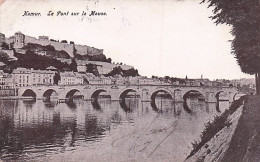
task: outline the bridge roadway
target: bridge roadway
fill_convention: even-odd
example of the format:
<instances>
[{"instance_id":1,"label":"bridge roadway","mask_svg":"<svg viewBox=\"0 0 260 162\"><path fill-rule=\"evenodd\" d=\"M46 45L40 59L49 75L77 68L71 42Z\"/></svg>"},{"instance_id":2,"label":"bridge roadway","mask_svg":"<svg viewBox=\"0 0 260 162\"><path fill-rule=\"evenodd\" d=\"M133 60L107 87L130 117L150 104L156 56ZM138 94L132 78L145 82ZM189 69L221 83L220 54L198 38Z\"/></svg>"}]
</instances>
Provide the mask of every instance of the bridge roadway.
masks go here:
<instances>
[{"instance_id":1,"label":"bridge roadway","mask_svg":"<svg viewBox=\"0 0 260 162\"><path fill-rule=\"evenodd\" d=\"M76 94L77 95L82 95L85 100L90 100L93 98L97 98L101 92L106 92L111 96L111 100L118 101L124 98L130 92L136 92L140 97L142 101L152 101L156 96L160 92L165 92L171 95L172 99L176 102L181 102L185 100L185 96L192 92L197 92L201 93L204 97L206 102L217 102L220 97L225 98L225 100L233 101L235 96L238 92L238 89L235 87L220 87L198 86L171 85L117 85L113 84L101 85L95 85L91 84L93 85L62 86L55 85L51 86L35 86L21 87L17 89L17 95L20 97L26 96L31 93L36 99L40 99L47 98L55 94L58 96L58 100L64 100L68 99L72 97Z\"/></svg>"}]
</instances>

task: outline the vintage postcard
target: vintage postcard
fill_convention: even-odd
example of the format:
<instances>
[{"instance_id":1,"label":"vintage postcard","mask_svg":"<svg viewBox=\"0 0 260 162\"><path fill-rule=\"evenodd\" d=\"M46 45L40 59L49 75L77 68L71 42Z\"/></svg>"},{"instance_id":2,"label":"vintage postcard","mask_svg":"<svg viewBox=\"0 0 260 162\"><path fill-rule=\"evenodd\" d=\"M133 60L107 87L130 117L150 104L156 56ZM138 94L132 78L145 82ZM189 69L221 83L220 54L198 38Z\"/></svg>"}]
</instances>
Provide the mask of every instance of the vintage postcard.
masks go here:
<instances>
[{"instance_id":1,"label":"vintage postcard","mask_svg":"<svg viewBox=\"0 0 260 162\"><path fill-rule=\"evenodd\" d=\"M260 161L259 145L260 83L260 5L258 0L230 1L218 0L76 0L0 0L0 161L172 161L176 162L215 161Z\"/></svg>"}]
</instances>

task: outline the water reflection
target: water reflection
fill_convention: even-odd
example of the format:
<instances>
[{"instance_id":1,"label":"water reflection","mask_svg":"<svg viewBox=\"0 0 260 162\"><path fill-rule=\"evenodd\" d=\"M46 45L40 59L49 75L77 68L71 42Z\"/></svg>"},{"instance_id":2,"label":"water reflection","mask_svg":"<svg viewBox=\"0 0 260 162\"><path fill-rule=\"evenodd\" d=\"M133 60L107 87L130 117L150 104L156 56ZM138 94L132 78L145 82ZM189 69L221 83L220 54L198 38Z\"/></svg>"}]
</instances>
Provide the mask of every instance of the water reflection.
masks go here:
<instances>
[{"instance_id":1,"label":"water reflection","mask_svg":"<svg viewBox=\"0 0 260 162\"><path fill-rule=\"evenodd\" d=\"M85 101L81 99L75 99L65 103L59 103L55 101L44 102L40 100L31 100L26 101L18 100L0 100L0 157L4 160L42 160L47 156L51 156L58 153L62 153L71 152L75 150L87 148L91 146L99 147L99 143L106 138L117 137L117 132L121 130L126 130L134 128L142 128L148 121L152 121L156 115L161 121L171 119L172 117L179 118L183 115L183 118L188 121L194 116L207 113L214 115L216 111L214 103L210 104L193 99L188 99L187 104L194 113L185 118L189 114L183 111L182 102L174 103L172 99L159 97L153 103L147 102L141 102L139 98L126 98L120 102L113 102L108 98L99 98L94 101ZM220 103L220 107L221 111L225 109L227 105ZM100 146L101 151L104 148Z\"/></svg>"}]
</instances>

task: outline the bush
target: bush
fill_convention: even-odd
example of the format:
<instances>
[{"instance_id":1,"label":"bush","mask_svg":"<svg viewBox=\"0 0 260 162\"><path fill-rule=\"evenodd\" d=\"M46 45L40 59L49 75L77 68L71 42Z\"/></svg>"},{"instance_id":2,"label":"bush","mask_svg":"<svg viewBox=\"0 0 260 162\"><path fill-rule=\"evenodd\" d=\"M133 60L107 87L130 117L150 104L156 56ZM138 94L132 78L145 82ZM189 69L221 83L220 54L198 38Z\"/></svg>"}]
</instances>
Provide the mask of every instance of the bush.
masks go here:
<instances>
[{"instance_id":1,"label":"bush","mask_svg":"<svg viewBox=\"0 0 260 162\"><path fill-rule=\"evenodd\" d=\"M109 76L122 75L120 76L126 77L133 76L131 77L139 76L138 71L137 69L132 68L128 70L124 70L120 67L122 66L117 66L119 67L114 67L112 71L105 75L106 76L108 77Z\"/></svg>"},{"instance_id":2,"label":"bush","mask_svg":"<svg viewBox=\"0 0 260 162\"><path fill-rule=\"evenodd\" d=\"M5 50L9 49L9 45L5 42L4 41L1 45L2 49L7 49Z\"/></svg>"}]
</instances>

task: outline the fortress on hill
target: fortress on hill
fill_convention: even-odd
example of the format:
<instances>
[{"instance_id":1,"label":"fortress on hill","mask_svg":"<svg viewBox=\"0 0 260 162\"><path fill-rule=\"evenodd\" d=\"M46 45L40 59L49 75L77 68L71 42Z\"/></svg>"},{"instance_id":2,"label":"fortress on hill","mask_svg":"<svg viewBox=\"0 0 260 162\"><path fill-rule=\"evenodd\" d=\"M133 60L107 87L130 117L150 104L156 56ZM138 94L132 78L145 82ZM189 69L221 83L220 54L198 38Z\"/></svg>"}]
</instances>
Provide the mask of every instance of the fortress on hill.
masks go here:
<instances>
[{"instance_id":1,"label":"fortress on hill","mask_svg":"<svg viewBox=\"0 0 260 162\"><path fill-rule=\"evenodd\" d=\"M9 44L13 44L13 47L17 49L24 47L25 45L29 43L38 44L44 46L50 45L54 47L57 51L66 51L72 58L76 50L77 55L78 54L83 55L91 55L89 56L98 55L102 55L103 53L103 49L99 49L92 47L91 47L84 45L80 45L72 43L73 42L68 43L64 42L59 42L51 39L50 40L48 36L39 36L38 40L37 38L25 35L24 34L20 32L17 32L14 34L15 35L8 38L5 38L4 34L0 33L1 35L1 39L2 39Z\"/></svg>"}]
</instances>

